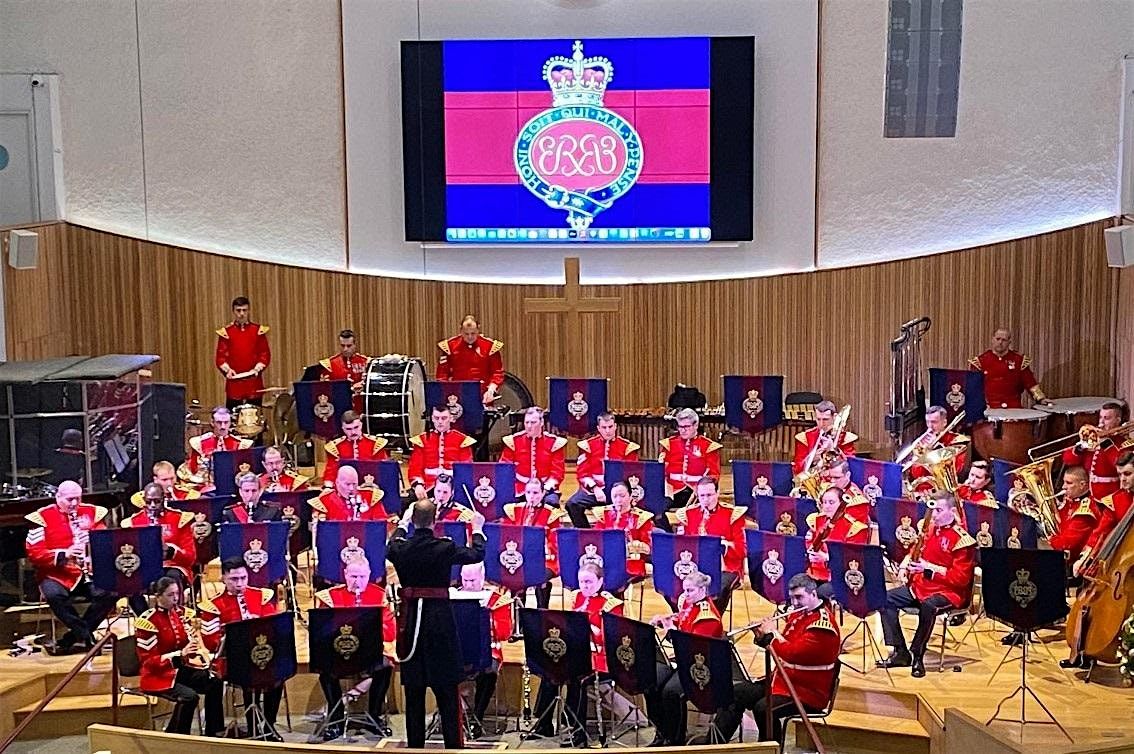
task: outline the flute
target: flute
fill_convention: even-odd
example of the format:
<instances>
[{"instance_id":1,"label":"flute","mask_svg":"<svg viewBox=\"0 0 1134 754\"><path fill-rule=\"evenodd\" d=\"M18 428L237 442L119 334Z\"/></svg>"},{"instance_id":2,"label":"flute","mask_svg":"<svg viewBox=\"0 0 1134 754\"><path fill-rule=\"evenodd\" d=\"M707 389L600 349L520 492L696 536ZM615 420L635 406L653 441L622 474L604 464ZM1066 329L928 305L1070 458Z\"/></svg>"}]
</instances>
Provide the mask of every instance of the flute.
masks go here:
<instances>
[{"instance_id":1,"label":"flute","mask_svg":"<svg viewBox=\"0 0 1134 754\"><path fill-rule=\"evenodd\" d=\"M754 622L742 627L729 632L726 635L727 638L731 639L748 631L755 629L765 621L762 620ZM782 613L773 614L770 618L778 620L782 620L799 613L807 611L810 608L804 607L798 607Z\"/></svg>"}]
</instances>

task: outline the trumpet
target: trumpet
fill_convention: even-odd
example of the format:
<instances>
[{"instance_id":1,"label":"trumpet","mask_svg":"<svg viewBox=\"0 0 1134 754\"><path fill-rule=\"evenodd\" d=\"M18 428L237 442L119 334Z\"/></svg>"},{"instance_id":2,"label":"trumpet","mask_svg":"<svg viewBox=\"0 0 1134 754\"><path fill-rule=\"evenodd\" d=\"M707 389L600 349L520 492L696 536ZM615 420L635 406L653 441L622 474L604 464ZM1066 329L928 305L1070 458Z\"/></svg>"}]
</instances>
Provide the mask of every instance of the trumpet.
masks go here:
<instances>
[{"instance_id":1,"label":"trumpet","mask_svg":"<svg viewBox=\"0 0 1134 754\"><path fill-rule=\"evenodd\" d=\"M726 637L730 640L749 631L756 630L765 620L760 620L726 633ZM796 614L804 612L810 609L806 607L797 607L784 612L771 615L768 619L784 620Z\"/></svg>"}]
</instances>

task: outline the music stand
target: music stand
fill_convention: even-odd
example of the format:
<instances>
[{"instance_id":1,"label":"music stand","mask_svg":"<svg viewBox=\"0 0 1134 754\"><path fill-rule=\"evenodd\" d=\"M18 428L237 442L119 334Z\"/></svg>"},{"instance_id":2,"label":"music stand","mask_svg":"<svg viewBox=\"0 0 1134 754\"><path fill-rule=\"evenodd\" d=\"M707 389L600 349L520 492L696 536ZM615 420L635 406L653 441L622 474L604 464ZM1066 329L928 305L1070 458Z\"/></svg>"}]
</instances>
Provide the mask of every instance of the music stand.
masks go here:
<instances>
[{"instance_id":1,"label":"music stand","mask_svg":"<svg viewBox=\"0 0 1134 754\"><path fill-rule=\"evenodd\" d=\"M656 664L660 661L667 664L656 630L652 625L610 613L604 613L602 617L604 645L608 671L615 687L620 689L628 696L644 695L657 687ZM635 745L639 745L639 725L628 725L619 733L614 733L618 725L625 725L627 720L639 710L635 706L617 723L612 718L610 738L615 741L631 729L635 731ZM601 712L598 716L600 741L605 740ZM601 693L597 701L597 707L601 710Z\"/></svg>"},{"instance_id":2,"label":"music stand","mask_svg":"<svg viewBox=\"0 0 1134 754\"><path fill-rule=\"evenodd\" d=\"M585 732L585 725L565 703L564 686L572 682L580 682L592 672L589 617L583 612L543 609L521 608L519 612L519 624L522 628L525 655L530 672L557 689L555 699L533 722L531 728L520 736L521 743L539 735L535 731L549 714L554 712L557 723L566 714L569 724L577 726Z\"/></svg>"},{"instance_id":3,"label":"music stand","mask_svg":"<svg viewBox=\"0 0 1134 754\"><path fill-rule=\"evenodd\" d=\"M480 604L481 593L450 590L450 602L457 627L457 636L462 662L462 682L473 679L480 673L490 669L492 665L491 642L491 618L488 610ZM457 694L462 711L461 718L465 737L469 740L473 739L472 719L464 696ZM439 712L435 711L426 730L426 740L438 733L441 721Z\"/></svg>"},{"instance_id":4,"label":"music stand","mask_svg":"<svg viewBox=\"0 0 1134 754\"><path fill-rule=\"evenodd\" d=\"M734 680L744 680L746 676L737 656L734 645L726 639L717 639L683 632L673 629L667 635L672 645L679 679L686 698L700 712L713 716L720 710L734 703ZM711 721L708 736L708 744L713 745L727 742L715 723Z\"/></svg>"},{"instance_id":5,"label":"music stand","mask_svg":"<svg viewBox=\"0 0 1134 754\"><path fill-rule=\"evenodd\" d=\"M883 547L876 545L864 545L833 541L827 543L833 599L846 611L855 616L859 621L858 625L842 639L840 654L850 638L862 632L861 652L862 660L861 669L841 660L843 666L861 675L865 675L873 670L868 660L867 649L871 650L875 661L881 661L885 656L880 645L867 623L867 618L885 608L887 597ZM888 667L882 666L891 685L895 685Z\"/></svg>"},{"instance_id":6,"label":"music stand","mask_svg":"<svg viewBox=\"0 0 1134 754\"><path fill-rule=\"evenodd\" d=\"M297 668L294 634L295 613L284 612L272 615L231 622L224 628L225 682L252 692L252 701L246 704L246 711L250 718L250 739L265 740L275 733L273 726L268 723L260 701L260 694L280 686L296 674ZM239 721L237 717L228 727L225 734L235 738Z\"/></svg>"},{"instance_id":7,"label":"music stand","mask_svg":"<svg viewBox=\"0 0 1134 754\"><path fill-rule=\"evenodd\" d=\"M309 667L312 672L331 675L336 683L342 679L369 673L382 663L381 643L369 639L382 634L382 607L340 607L336 608L315 608L309 610ZM343 739L349 743L353 740L348 734L351 724L378 727L377 721L366 710L360 713L350 710L350 695L341 694L339 699L327 712L322 723L315 729L310 742L322 741L323 732L330 726L339 707L343 708Z\"/></svg>"},{"instance_id":8,"label":"music stand","mask_svg":"<svg viewBox=\"0 0 1134 754\"><path fill-rule=\"evenodd\" d=\"M95 588L126 598L146 594L151 584L165 574L160 526L151 526L93 530L89 532L91 581ZM128 625L133 614L128 598L126 605L115 618L126 617Z\"/></svg>"},{"instance_id":9,"label":"music stand","mask_svg":"<svg viewBox=\"0 0 1134 754\"><path fill-rule=\"evenodd\" d=\"M1057 550L1028 550L1012 548L986 548L981 553L983 602L988 615L1009 625L1016 631L1025 633L1053 623L1068 615L1065 589L1064 553ZM1020 723L1022 739L1024 726L1030 723L1056 726L1069 741L1075 741L1050 710L1029 686L1027 678L1027 664L1030 641L1021 642L1021 682L1010 694L999 702L993 716L986 722L986 726L997 720ZM1020 715L1018 719L999 716L1002 706L1018 694L1020 695ZM1027 719L1026 702L1029 695L1051 720ZM1015 647L1010 645L997 670L1004 664Z\"/></svg>"}]
</instances>

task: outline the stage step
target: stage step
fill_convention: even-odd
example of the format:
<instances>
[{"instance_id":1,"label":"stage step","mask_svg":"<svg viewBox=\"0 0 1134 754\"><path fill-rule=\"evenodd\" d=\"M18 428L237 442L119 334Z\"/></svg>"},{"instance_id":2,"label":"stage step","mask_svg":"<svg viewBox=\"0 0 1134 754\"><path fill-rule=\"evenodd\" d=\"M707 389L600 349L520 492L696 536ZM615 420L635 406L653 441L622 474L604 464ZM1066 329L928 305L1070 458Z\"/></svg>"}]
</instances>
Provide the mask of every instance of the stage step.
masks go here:
<instances>
[{"instance_id":1,"label":"stage step","mask_svg":"<svg viewBox=\"0 0 1134 754\"><path fill-rule=\"evenodd\" d=\"M897 718L882 715L836 710L824 721L814 723L816 730L828 749L843 754L856 754L870 752L901 752L905 754L930 754L930 736L917 720ZM792 722L787 737L787 751L814 751L805 728L799 720Z\"/></svg>"},{"instance_id":2,"label":"stage step","mask_svg":"<svg viewBox=\"0 0 1134 754\"><path fill-rule=\"evenodd\" d=\"M21 735L21 740L45 739L71 735L83 735L88 725L96 723L113 724L110 694L91 695L57 697L42 711ZM120 697L118 725L126 727L149 728L150 724L146 703L143 698L131 695ZM35 701L17 709L15 715L17 724L35 709L40 701Z\"/></svg>"}]
</instances>

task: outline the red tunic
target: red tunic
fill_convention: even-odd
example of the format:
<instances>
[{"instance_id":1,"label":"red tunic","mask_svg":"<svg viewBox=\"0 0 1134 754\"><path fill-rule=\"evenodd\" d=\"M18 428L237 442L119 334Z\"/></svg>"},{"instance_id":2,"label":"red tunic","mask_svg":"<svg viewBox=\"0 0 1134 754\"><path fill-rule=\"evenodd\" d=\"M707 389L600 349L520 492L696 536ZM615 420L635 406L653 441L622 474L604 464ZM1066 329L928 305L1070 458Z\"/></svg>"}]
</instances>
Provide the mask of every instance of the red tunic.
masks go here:
<instances>
[{"instance_id":1,"label":"red tunic","mask_svg":"<svg viewBox=\"0 0 1134 754\"><path fill-rule=\"evenodd\" d=\"M216 451L232 451L250 448L254 442L250 439L238 438L230 434L222 438L218 437L211 432L189 438L190 452L186 465L193 474L198 474L207 466L211 470L211 463L204 463L204 459L210 459Z\"/></svg>"},{"instance_id":2,"label":"red tunic","mask_svg":"<svg viewBox=\"0 0 1134 754\"><path fill-rule=\"evenodd\" d=\"M443 434L431 430L410 438L411 452L408 464L409 483L411 487L419 483L423 484L427 490L432 490L437 476L443 472L452 473L454 462L469 462L473 460L473 447L476 441L471 437L455 430L451 430Z\"/></svg>"},{"instance_id":3,"label":"red tunic","mask_svg":"<svg viewBox=\"0 0 1134 754\"><path fill-rule=\"evenodd\" d=\"M1021 408L1020 394L1027 389L1038 401L1044 397L1032 370L1030 357L1011 350L1007 351L1003 357L997 355L990 349L975 357L970 358L968 363L971 371L979 371L983 373L986 405L991 408Z\"/></svg>"},{"instance_id":4,"label":"red tunic","mask_svg":"<svg viewBox=\"0 0 1134 754\"><path fill-rule=\"evenodd\" d=\"M172 549L172 557L165 559L162 564L166 569L173 568L178 570L187 581L191 581L193 569L196 561L196 545L191 526L195 514L167 508L163 510L156 523L161 527L162 544ZM121 522L122 528L153 526L146 510L138 512Z\"/></svg>"},{"instance_id":5,"label":"red tunic","mask_svg":"<svg viewBox=\"0 0 1134 754\"><path fill-rule=\"evenodd\" d=\"M181 650L191 641L185 624L196 616L192 609L167 611L158 607L147 611L134 620L137 655L140 663L140 677L139 686L144 692L159 693L169 691L174 685L178 667L173 662L181 657Z\"/></svg>"},{"instance_id":6,"label":"red tunic","mask_svg":"<svg viewBox=\"0 0 1134 754\"><path fill-rule=\"evenodd\" d=\"M383 494L381 490L370 488L359 488L357 494L360 501L356 517L351 505L334 489L326 491L308 501L311 508L322 515L322 520L331 521L395 521L397 518L387 513L382 503Z\"/></svg>"},{"instance_id":7,"label":"red tunic","mask_svg":"<svg viewBox=\"0 0 1134 754\"><path fill-rule=\"evenodd\" d=\"M942 594L955 608L968 603L971 598L976 551L976 542L958 522L946 527L938 528L931 525L922 552L922 560L947 569L944 574L930 574L929 570L910 574L909 586L914 596L919 600L924 600L935 594Z\"/></svg>"},{"instance_id":8,"label":"red tunic","mask_svg":"<svg viewBox=\"0 0 1134 754\"><path fill-rule=\"evenodd\" d=\"M1088 495L1076 500L1067 501L1059 508L1059 527L1057 533L1048 540L1052 548L1066 553L1071 563L1077 560L1098 524L1101 517L1100 505Z\"/></svg>"},{"instance_id":9,"label":"red tunic","mask_svg":"<svg viewBox=\"0 0 1134 754\"><path fill-rule=\"evenodd\" d=\"M219 370L225 363L237 373L242 373L252 370L258 363L266 367L270 364L271 356L267 338L268 326L251 323L241 326L231 323L215 331L218 337L215 352L215 365ZM225 390L226 398L232 400L243 400L261 397L264 384L262 374L236 379L225 379Z\"/></svg>"},{"instance_id":10,"label":"red tunic","mask_svg":"<svg viewBox=\"0 0 1134 754\"><path fill-rule=\"evenodd\" d=\"M706 476L715 479L720 479L720 454L721 444L711 440L703 435L697 435L687 443L678 435L672 435L661 440L658 460L664 464L667 494L671 496L684 488L694 489L697 481Z\"/></svg>"},{"instance_id":11,"label":"red tunic","mask_svg":"<svg viewBox=\"0 0 1134 754\"><path fill-rule=\"evenodd\" d=\"M719 503L707 516L700 505L691 505L676 511L679 533L703 536L715 536L720 537L724 546L723 555L723 570L742 576L746 549L744 530L745 526L745 509Z\"/></svg>"},{"instance_id":12,"label":"red tunic","mask_svg":"<svg viewBox=\"0 0 1134 754\"><path fill-rule=\"evenodd\" d=\"M515 495L521 495L528 480L532 478L538 479L546 485L549 481L554 482L553 489L557 489L563 482L565 475L565 454L566 438L544 433L533 439L523 431L503 438L505 447L499 459L502 462L511 462L515 464Z\"/></svg>"},{"instance_id":13,"label":"red tunic","mask_svg":"<svg viewBox=\"0 0 1134 754\"><path fill-rule=\"evenodd\" d=\"M560 528L566 515L560 508L544 504L534 508L522 503L512 503L504 506L504 515L508 523L526 526L537 526L545 528L545 563L547 568L557 575L559 571L558 558L558 538L552 533Z\"/></svg>"},{"instance_id":14,"label":"red tunic","mask_svg":"<svg viewBox=\"0 0 1134 754\"><path fill-rule=\"evenodd\" d=\"M74 544L74 533L70 519L53 504L28 514L25 518L33 524L26 536L25 547L28 558L35 569L37 581L53 579L70 591L78 584L83 574L81 566L63 554ZM104 522L109 510L100 506L80 503L76 508L75 515L76 527L87 531L106 528Z\"/></svg>"},{"instance_id":15,"label":"red tunic","mask_svg":"<svg viewBox=\"0 0 1134 754\"><path fill-rule=\"evenodd\" d=\"M611 613L615 615L623 615L623 601L604 591L597 595L588 598L580 591L575 594L572 610L578 611L587 613L590 624L590 646L592 654L592 668L598 672L607 672L608 668L605 652L602 617L603 613Z\"/></svg>"},{"instance_id":16,"label":"red tunic","mask_svg":"<svg viewBox=\"0 0 1134 754\"><path fill-rule=\"evenodd\" d=\"M771 646L779 657L789 679L803 704L814 709L824 709L829 702L841 644L840 634L832 608L824 602L817 609L789 616L784 622L782 637L773 639ZM775 695L790 696L787 684L778 667L773 671L771 693Z\"/></svg>"},{"instance_id":17,"label":"red tunic","mask_svg":"<svg viewBox=\"0 0 1134 754\"><path fill-rule=\"evenodd\" d=\"M386 596L384 588L369 582L360 594L351 593L345 585L339 585L316 593L314 597L314 608L377 607L386 607ZM397 636L396 619L393 610L385 609L382 613L382 632L383 654L391 659L396 656L395 647Z\"/></svg>"},{"instance_id":18,"label":"red tunic","mask_svg":"<svg viewBox=\"0 0 1134 754\"><path fill-rule=\"evenodd\" d=\"M1099 548L1114 529L1130 508L1134 500L1130 491L1120 489L1114 493L1100 500L1098 504L1100 514L1098 523L1087 541L1086 546L1092 553L1097 553Z\"/></svg>"},{"instance_id":19,"label":"red tunic","mask_svg":"<svg viewBox=\"0 0 1134 754\"><path fill-rule=\"evenodd\" d=\"M613 506L603 506L592 510L597 518L594 525L595 529L623 530L627 538L627 556L626 571L631 578L646 577L646 566L651 550L651 538L654 526L652 513L636 507L621 515Z\"/></svg>"},{"instance_id":20,"label":"red tunic","mask_svg":"<svg viewBox=\"0 0 1134 754\"><path fill-rule=\"evenodd\" d=\"M1117 468L1117 459L1121 453L1119 447L1109 440L1104 440L1105 447L1101 447L1088 451L1077 444L1063 451L1062 460L1065 466L1081 466L1088 472L1089 492L1091 497L1100 500L1120 489Z\"/></svg>"},{"instance_id":21,"label":"red tunic","mask_svg":"<svg viewBox=\"0 0 1134 754\"><path fill-rule=\"evenodd\" d=\"M827 542L831 541L858 544L868 544L870 533L868 524L858 520L845 512L834 524L821 542L814 549L812 544L817 532L823 531L827 525L828 519L825 515L818 513L809 514L807 518L808 531L805 535L805 544L808 551L828 552ZM812 578L822 581L830 581L831 577L829 562L809 562L807 572Z\"/></svg>"},{"instance_id":22,"label":"red tunic","mask_svg":"<svg viewBox=\"0 0 1134 754\"><path fill-rule=\"evenodd\" d=\"M350 441L344 436L328 442L324 446L327 457L322 479L325 486L332 486L336 480L340 460L354 460L379 461L388 459L388 453L385 449L387 443L386 439L364 434L358 441Z\"/></svg>"},{"instance_id":23,"label":"red tunic","mask_svg":"<svg viewBox=\"0 0 1134 754\"><path fill-rule=\"evenodd\" d=\"M675 629L684 632L712 638L723 638L725 634L720 613L713 602L707 599L688 605L684 593L678 597L678 608L675 618L674 625Z\"/></svg>"},{"instance_id":24,"label":"red tunic","mask_svg":"<svg viewBox=\"0 0 1134 754\"><path fill-rule=\"evenodd\" d=\"M360 415L364 413L364 399L356 386L361 384L365 375L366 365L371 357L356 353L348 360L340 353L333 356L322 359L318 362L322 370L319 376L320 381L349 380L352 388L352 409Z\"/></svg>"},{"instance_id":25,"label":"red tunic","mask_svg":"<svg viewBox=\"0 0 1134 754\"><path fill-rule=\"evenodd\" d=\"M793 474L797 475L802 472L808 456L818 440L820 430L815 426L803 432L797 433L794 438L794 455L792 464ZM858 438L853 432L843 431L839 448L844 456L851 457L856 455L855 443Z\"/></svg>"},{"instance_id":26,"label":"red tunic","mask_svg":"<svg viewBox=\"0 0 1134 754\"><path fill-rule=\"evenodd\" d=\"M503 664L503 644L510 639L512 632L512 606L513 598L510 593L494 585L486 585L491 592L486 604L491 620L491 650L494 661L498 664Z\"/></svg>"},{"instance_id":27,"label":"red tunic","mask_svg":"<svg viewBox=\"0 0 1134 754\"><path fill-rule=\"evenodd\" d=\"M504 382L505 373L501 355L503 342L480 336L471 344L467 343L462 336L458 335L438 343L439 355L435 379L443 381L479 380L482 392L486 391L490 383L495 384L498 390Z\"/></svg>"},{"instance_id":28,"label":"red tunic","mask_svg":"<svg viewBox=\"0 0 1134 754\"><path fill-rule=\"evenodd\" d=\"M268 473L264 473L259 476L260 486L261 490L268 492L285 491L292 491L306 488L310 479L309 477L286 471L279 475L274 481Z\"/></svg>"},{"instance_id":29,"label":"red tunic","mask_svg":"<svg viewBox=\"0 0 1134 754\"><path fill-rule=\"evenodd\" d=\"M974 490L967 484L962 484L957 487L955 491L955 495L958 501L967 502L990 508L999 508L999 503L993 494L988 489Z\"/></svg>"},{"instance_id":30,"label":"red tunic","mask_svg":"<svg viewBox=\"0 0 1134 754\"><path fill-rule=\"evenodd\" d=\"M577 442L576 475L579 487L587 491L597 487L605 487L604 470L604 460L630 461L638 460L639 445L620 436L616 437L609 441L605 441L597 434Z\"/></svg>"},{"instance_id":31,"label":"red tunic","mask_svg":"<svg viewBox=\"0 0 1134 754\"><path fill-rule=\"evenodd\" d=\"M199 606L200 611L202 640L207 650L215 656L220 645L225 625L246 618L242 614L238 598L226 591L211 600L205 600ZM269 616L277 613L276 594L272 589L250 587L244 591L244 600L248 618ZM214 660L213 667L219 675L224 676L224 657L219 657Z\"/></svg>"}]
</instances>

